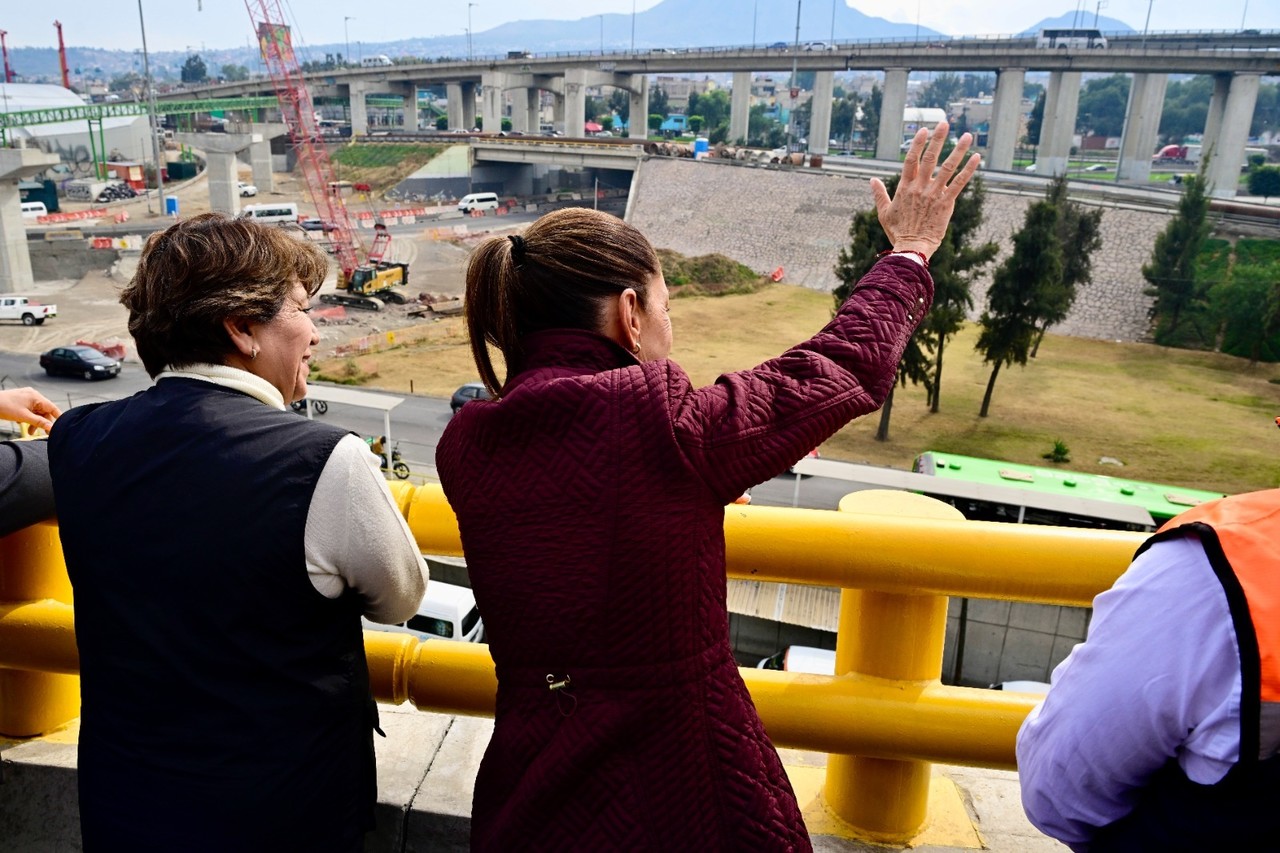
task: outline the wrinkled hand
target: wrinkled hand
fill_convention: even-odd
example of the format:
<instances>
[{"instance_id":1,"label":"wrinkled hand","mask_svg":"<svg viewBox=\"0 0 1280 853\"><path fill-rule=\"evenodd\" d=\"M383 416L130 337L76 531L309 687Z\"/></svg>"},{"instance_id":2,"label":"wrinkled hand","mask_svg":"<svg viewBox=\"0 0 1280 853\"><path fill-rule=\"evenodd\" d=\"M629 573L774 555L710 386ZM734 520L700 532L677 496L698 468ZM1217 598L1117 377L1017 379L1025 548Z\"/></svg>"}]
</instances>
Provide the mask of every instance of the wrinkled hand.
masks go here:
<instances>
[{"instance_id":1,"label":"wrinkled hand","mask_svg":"<svg viewBox=\"0 0 1280 853\"><path fill-rule=\"evenodd\" d=\"M24 387L15 389L0 391L0 418L28 424L47 431L53 426L53 421L62 414L61 410L53 403L33 388Z\"/></svg>"},{"instance_id":2,"label":"wrinkled hand","mask_svg":"<svg viewBox=\"0 0 1280 853\"><path fill-rule=\"evenodd\" d=\"M960 168L961 163L972 144L972 136L968 133L963 134L952 152L934 173L939 154L948 138L949 125L944 121L938 124L931 133L925 128L918 130L910 145L895 194L891 200L883 182L877 178L870 181L879 221L896 251L916 251L928 258L937 249L945 235L953 211L956 198L978 168L980 157L975 154Z\"/></svg>"}]
</instances>

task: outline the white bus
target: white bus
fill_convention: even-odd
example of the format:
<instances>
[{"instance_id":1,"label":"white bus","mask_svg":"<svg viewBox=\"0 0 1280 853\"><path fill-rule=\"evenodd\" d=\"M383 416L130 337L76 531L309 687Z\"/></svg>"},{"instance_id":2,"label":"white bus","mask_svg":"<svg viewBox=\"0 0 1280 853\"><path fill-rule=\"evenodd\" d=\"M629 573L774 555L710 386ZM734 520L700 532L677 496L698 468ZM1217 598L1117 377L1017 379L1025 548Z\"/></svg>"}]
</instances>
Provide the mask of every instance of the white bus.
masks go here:
<instances>
[{"instance_id":1,"label":"white bus","mask_svg":"<svg viewBox=\"0 0 1280 853\"><path fill-rule=\"evenodd\" d=\"M1055 28L1042 30L1037 39L1037 48L1107 48L1107 39L1096 29Z\"/></svg>"}]
</instances>

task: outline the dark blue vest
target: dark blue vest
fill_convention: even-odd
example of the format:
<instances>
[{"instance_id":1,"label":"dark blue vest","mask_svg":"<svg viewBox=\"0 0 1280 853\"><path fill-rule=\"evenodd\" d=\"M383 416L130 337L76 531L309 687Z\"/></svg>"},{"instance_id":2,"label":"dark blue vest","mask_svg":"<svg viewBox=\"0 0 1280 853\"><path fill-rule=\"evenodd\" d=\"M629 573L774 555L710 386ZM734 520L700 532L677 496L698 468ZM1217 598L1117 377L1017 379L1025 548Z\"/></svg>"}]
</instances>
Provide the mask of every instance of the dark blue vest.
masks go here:
<instances>
[{"instance_id":1,"label":"dark blue vest","mask_svg":"<svg viewBox=\"0 0 1280 853\"><path fill-rule=\"evenodd\" d=\"M49 454L64 552L74 591L83 701L78 764L85 849L318 850L358 849L376 799L371 729L376 725L355 595L329 600L314 590L305 569L304 530L317 479L343 431L269 407L238 392L196 380L168 379L124 401L74 408L58 420L50 439Z\"/></svg>"}]
</instances>

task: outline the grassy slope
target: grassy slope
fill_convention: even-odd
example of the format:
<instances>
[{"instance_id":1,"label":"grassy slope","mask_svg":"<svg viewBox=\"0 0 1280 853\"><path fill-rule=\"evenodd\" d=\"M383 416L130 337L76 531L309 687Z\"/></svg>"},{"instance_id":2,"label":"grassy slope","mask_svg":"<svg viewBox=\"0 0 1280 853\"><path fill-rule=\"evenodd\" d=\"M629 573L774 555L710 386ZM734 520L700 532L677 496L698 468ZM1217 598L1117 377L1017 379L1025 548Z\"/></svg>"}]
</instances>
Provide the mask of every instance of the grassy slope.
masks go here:
<instances>
[{"instance_id":1,"label":"grassy slope","mask_svg":"<svg viewBox=\"0 0 1280 853\"><path fill-rule=\"evenodd\" d=\"M977 331L970 325L945 350L940 413L928 413L921 388L897 389L888 443L873 440L878 414L859 419L822 447L828 457L906 468L920 451L932 449L1046 465L1040 457L1059 438L1071 449L1070 469L1229 492L1280 486L1280 439L1272 420L1280 411L1280 386L1269 383L1280 367L1262 364L1251 370L1245 361L1223 355L1049 335L1028 367L1003 367L995 388L990 417L976 416L990 371L973 349ZM676 359L699 384L711 383L719 373L749 367L814 333L831 315L830 295L776 284L755 294L681 299L672 302ZM360 358L361 369L379 374L368 385L404 393L413 379L415 391L442 397L476 375L459 319L436 323L433 342L421 348L392 350ZM1125 468L1097 464L1103 455L1123 460ZM324 371L339 374L342 362L328 362Z\"/></svg>"}]
</instances>

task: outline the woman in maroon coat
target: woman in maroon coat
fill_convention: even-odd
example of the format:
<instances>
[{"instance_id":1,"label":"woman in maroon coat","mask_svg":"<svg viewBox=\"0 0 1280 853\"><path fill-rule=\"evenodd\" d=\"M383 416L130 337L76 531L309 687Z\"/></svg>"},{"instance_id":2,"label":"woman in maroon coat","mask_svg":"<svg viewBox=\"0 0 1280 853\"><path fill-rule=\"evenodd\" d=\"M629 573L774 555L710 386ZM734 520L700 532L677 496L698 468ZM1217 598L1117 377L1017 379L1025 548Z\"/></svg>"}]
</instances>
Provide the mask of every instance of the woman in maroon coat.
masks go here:
<instances>
[{"instance_id":1,"label":"woman in maroon coat","mask_svg":"<svg viewBox=\"0 0 1280 853\"><path fill-rule=\"evenodd\" d=\"M723 508L751 486L777 475L852 419L878 409L893 385L901 352L933 297L926 260L943 238L956 196L976 169L978 157L959 168L970 143L967 133L933 176L948 127L917 134L892 201L879 181L872 181L878 215L895 248L865 276L825 329L779 357L697 389L672 360L668 293L654 249L639 232L614 217L584 209L564 209L539 218L522 237L492 238L476 248L467 272L468 326L477 366L494 399L465 405L446 429L436 454L441 483L457 515L474 591L485 621L499 681L495 730L476 780L471 841L476 850L807 850L811 847L795 796L730 654L726 600ZM502 352L508 376L500 383L487 346Z\"/></svg>"}]
</instances>

